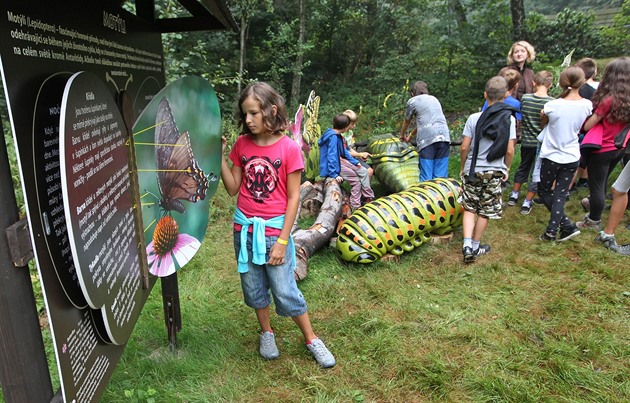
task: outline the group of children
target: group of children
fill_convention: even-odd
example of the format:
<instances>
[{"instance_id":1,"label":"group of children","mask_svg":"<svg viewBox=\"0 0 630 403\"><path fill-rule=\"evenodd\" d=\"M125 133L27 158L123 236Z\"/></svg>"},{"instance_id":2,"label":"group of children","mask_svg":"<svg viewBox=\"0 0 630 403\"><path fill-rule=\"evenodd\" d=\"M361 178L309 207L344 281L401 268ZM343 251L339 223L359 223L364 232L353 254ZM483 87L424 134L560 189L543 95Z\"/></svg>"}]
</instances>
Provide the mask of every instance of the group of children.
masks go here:
<instances>
[{"instance_id":1,"label":"group of children","mask_svg":"<svg viewBox=\"0 0 630 403\"><path fill-rule=\"evenodd\" d=\"M532 77L533 93L527 93L528 86L514 85L514 74L506 72L487 81L484 94L487 103L485 111L472 114L466 122L460 151L463 216L463 259L467 264L490 251L490 245L480 243L490 219L502 217L502 185L508 178L518 133L522 132L521 160L509 204L516 204L521 184L526 181L534 165L539 165L539 174L534 170L533 181L538 183L538 189L531 182L521 211L526 214L530 212L532 195L535 189L550 212L548 224L540 239L544 241L563 241L580 234L580 228L599 228L604 197L601 193L612 168L619 160L622 151L614 145L614 137L630 120L630 57L614 59L605 69L598 89L592 96L592 102L580 95L586 79L583 69L575 66L566 68L558 79L563 92L557 100L549 97L547 92L553 81L550 73L543 71ZM259 352L264 359L274 359L280 356L270 318L270 305L273 296L277 315L291 317L302 332L307 348L324 369L336 365L336 359L312 329L304 297L298 288L294 276L296 257L291 231L298 209L303 158L299 145L284 134L289 124L283 98L268 84L259 82L248 85L240 96L238 115L241 134L229 153L232 167L223 158L220 176L229 195L238 195L234 221L234 245L245 303L254 310L260 327ZM349 110L334 117L333 124L320 139L320 175L341 182L346 179L351 185L351 203L355 208L375 197L370 185L371 169L365 162L370 154L356 152L343 135L354 128L358 115ZM411 140L406 133L412 117L416 118L416 135L420 156L421 180L448 175L448 155L449 133L439 102L429 94L425 83L419 82L412 87L400 139ZM564 213L564 205L580 160L584 161L578 139L581 132L586 132L583 143L599 145L588 156L587 164L591 194L590 211L583 221L574 224ZM616 245L614 234L626 208L630 186L630 164L626 164L612 188L613 200L608 224L596 239L615 252L630 254L630 247ZM515 103L506 100L513 92L520 103L521 125L517 124ZM517 62L526 60L520 48L513 46ZM521 87L526 89L521 98L516 94ZM525 65L516 65L526 73ZM228 141L223 137L223 149Z\"/></svg>"},{"instance_id":2,"label":"group of children","mask_svg":"<svg viewBox=\"0 0 630 403\"><path fill-rule=\"evenodd\" d=\"M416 81L410 89L410 96L405 109L405 116L399 136L400 140L407 142L415 141L419 157L419 181L425 181L440 177L447 177L450 148L450 135L448 125L439 100L429 93L427 84L422 81ZM346 181L350 186L350 206L353 210L373 200L374 196L370 181L373 171L366 161L371 155L366 152L360 153L354 150L354 140L352 132L356 125L358 118L355 112L347 110L341 114L336 115L333 120L333 126L325 131L318 143L320 150L320 176L337 180L339 182ZM406 133L413 121L415 125L413 131Z\"/></svg>"},{"instance_id":3,"label":"group of children","mask_svg":"<svg viewBox=\"0 0 630 403\"><path fill-rule=\"evenodd\" d=\"M534 196L538 194L541 202L551 213L545 230L540 236L540 240L562 242L579 235L581 229L601 229L601 217L605 204L605 196L609 175L621 159L628 140L628 135L620 146L614 144L615 136L630 123L630 57L621 57L608 63L598 87L595 81L596 65L592 59L584 59L563 71L559 78L559 85L563 91L557 99L550 97L548 91L554 81L550 72L542 71L535 74L533 81L533 93L523 95L520 101L512 97L518 84L518 74L512 74L505 70L487 82L484 94L488 109L470 116L464 129L461 150L462 204L464 208L463 229L463 258L465 263L473 262L477 257L489 252L490 246L480 242L490 219L502 217L502 205L501 184L507 180L517 138L517 131L521 131L521 162L514 176L514 183L507 205L516 205L521 187L531 175L527 193L521 208L521 214L529 214ZM614 252L630 256L630 245L617 245L614 233L627 206L627 193L630 186L630 170L627 163L612 188L613 200L608 225L595 239ZM581 204L590 210L583 220L574 223L564 214L564 207L571 187L575 185L580 164L584 175L588 172L589 198ZM519 125L516 108L521 112Z\"/></svg>"}]
</instances>

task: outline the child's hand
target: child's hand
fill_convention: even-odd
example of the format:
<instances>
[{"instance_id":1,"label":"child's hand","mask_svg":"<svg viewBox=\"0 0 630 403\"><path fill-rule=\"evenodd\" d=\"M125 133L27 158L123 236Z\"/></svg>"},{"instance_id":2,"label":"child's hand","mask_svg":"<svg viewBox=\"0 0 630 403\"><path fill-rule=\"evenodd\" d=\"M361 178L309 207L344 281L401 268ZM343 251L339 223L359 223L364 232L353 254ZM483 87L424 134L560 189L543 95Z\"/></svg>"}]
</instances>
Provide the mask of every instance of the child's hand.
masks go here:
<instances>
[{"instance_id":1,"label":"child's hand","mask_svg":"<svg viewBox=\"0 0 630 403\"><path fill-rule=\"evenodd\" d=\"M284 258L286 253L286 249L287 245L281 244L277 242L270 248L270 257L267 263L271 265L279 265L284 263Z\"/></svg>"},{"instance_id":2,"label":"child's hand","mask_svg":"<svg viewBox=\"0 0 630 403\"><path fill-rule=\"evenodd\" d=\"M334 179L340 184L342 183L344 179L340 176L339 176Z\"/></svg>"},{"instance_id":3,"label":"child's hand","mask_svg":"<svg viewBox=\"0 0 630 403\"><path fill-rule=\"evenodd\" d=\"M364 161L368 159L368 157L371 157L371 154L367 152L363 152L359 154L361 155L360 156Z\"/></svg>"}]
</instances>

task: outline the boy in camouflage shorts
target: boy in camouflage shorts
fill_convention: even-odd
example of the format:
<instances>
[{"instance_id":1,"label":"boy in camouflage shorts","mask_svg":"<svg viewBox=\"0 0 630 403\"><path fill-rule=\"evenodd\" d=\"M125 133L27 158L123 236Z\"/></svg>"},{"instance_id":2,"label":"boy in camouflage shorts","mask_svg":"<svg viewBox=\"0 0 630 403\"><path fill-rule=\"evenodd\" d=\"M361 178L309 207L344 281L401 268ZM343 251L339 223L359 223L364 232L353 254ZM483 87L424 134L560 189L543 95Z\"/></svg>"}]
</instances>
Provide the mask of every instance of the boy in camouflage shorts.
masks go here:
<instances>
[{"instance_id":1,"label":"boy in camouflage shorts","mask_svg":"<svg viewBox=\"0 0 630 403\"><path fill-rule=\"evenodd\" d=\"M516 142L516 122L513 115L516 109L502 102L508 94L507 82L503 77L497 76L490 79L486 84L484 95L489 105L485 111L473 114L468 118L464 130L460 153L461 169L460 175L463 183L463 188L461 204L464 208L463 223L463 255L464 263L472 263L476 258L489 252L491 247L487 244L481 244L481 239L488 225L489 219L498 219L502 217L501 182L507 180Z\"/></svg>"}]
</instances>

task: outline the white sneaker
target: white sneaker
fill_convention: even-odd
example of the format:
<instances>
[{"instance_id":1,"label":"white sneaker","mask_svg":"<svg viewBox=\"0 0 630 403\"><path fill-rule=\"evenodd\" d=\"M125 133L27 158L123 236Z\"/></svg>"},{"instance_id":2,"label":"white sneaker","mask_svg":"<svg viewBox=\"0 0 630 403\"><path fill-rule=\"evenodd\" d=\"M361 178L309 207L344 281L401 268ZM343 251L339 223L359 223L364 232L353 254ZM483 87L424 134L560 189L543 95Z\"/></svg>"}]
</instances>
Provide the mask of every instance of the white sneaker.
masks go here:
<instances>
[{"instance_id":1,"label":"white sneaker","mask_svg":"<svg viewBox=\"0 0 630 403\"><path fill-rule=\"evenodd\" d=\"M311 352L315 359L322 368L328 368L332 367L337 363L334 357L326 347L324 343L318 338L317 338L306 344L306 346L310 352Z\"/></svg>"},{"instance_id":2,"label":"white sneaker","mask_svg":"<svg viewBox=\"0 0 630 403\"><path fill-rule=\"evenodd\" d=\"M260 354L264 359L271 360L278 358L280 354L275 342L275 335L272 333L267 331L260 334L260 343L259 350Z\"/></svg>"}]
</instances>

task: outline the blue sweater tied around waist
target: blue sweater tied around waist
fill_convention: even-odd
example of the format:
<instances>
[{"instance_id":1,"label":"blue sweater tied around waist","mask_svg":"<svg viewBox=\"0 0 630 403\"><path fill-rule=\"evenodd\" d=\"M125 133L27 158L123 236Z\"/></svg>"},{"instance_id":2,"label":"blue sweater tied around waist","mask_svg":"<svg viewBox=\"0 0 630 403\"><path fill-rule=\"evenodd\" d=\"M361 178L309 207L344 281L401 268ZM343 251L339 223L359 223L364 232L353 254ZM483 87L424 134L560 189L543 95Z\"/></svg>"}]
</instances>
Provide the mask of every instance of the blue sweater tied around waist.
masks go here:
<instances>
[{"instance_id":1,"label":"blue sweater tied around waist","mask_svg":"<svg viewBox=\"0 0 630 403\"><path fill-rule=\"evenodd\" d=\"M252 263L259 265L267 264L266 257L265 228L269 227L281 230L284 224L285 215L278 216L267 220L257 217L248 218L236 207L234 218L235 223L241 225L240 237L241 245L238 257L238 273L246 273L249 271L248 266L247 235L250 225L253 225L252 238ZM292 236L289 236L287 247L292 257L295 265L295 248Z\"/></svg>"}]
</instances>

